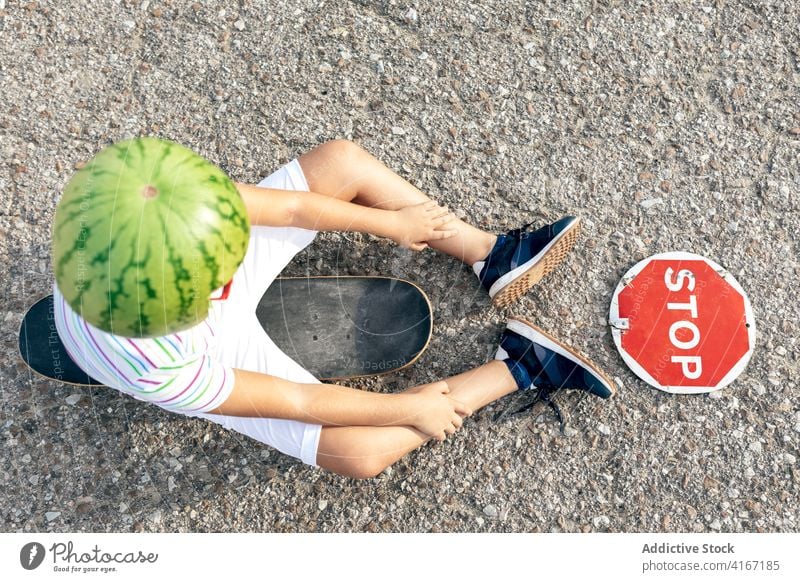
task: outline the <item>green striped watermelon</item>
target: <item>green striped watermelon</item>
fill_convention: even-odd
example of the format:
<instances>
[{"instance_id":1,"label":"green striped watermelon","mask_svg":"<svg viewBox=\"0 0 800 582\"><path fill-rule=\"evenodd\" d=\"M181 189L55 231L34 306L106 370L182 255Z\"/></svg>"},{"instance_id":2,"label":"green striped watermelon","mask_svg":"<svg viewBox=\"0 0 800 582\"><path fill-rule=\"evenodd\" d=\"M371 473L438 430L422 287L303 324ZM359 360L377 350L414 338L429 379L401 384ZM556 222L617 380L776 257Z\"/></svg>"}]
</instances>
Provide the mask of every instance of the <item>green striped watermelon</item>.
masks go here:
<instances>
[{"instance_id":1,"label":"green striped watermelon","mask_svg":"<svg viewBox=\"0 0 800 582\"><path fill-rule=\"evenodd\" d=\"M211 292L228 282L243 259L248 245L250 227L245 205L235 185L222 170L179 144L148 137L141 137L106 147L71 178L57 207L53 226L52 259L58 288L72 308L89 323L105 331L127 337L149 337L165 335L196 325L207 317Z\"/></svg>"}]
</instances>

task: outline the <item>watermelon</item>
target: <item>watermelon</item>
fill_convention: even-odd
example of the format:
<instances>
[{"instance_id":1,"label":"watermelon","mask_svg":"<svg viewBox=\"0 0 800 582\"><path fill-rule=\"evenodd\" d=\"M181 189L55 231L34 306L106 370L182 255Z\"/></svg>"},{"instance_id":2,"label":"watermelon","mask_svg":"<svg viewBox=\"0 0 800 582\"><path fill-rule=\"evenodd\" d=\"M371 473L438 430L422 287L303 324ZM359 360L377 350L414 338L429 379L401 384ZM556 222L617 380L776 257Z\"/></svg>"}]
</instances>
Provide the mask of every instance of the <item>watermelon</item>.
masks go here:
<instances>
[{"instance_id":1,"label":"watermelon","mask_svg":"<svg viewBox=\"0 0 800 582\"><path fill-rule=\"evenodd\" d=\"M155 337L177 332L198 324L208 316L210 292L226 284L243 260L248 246L250 227L245 205L235 185L223 171L197 154L179 144L150 137L140 137L106 147L71 177L56 208L52 235L52 260L57 286L71 307L90 324L104 331L127 337Z\"/></svg>"}]
</instances>

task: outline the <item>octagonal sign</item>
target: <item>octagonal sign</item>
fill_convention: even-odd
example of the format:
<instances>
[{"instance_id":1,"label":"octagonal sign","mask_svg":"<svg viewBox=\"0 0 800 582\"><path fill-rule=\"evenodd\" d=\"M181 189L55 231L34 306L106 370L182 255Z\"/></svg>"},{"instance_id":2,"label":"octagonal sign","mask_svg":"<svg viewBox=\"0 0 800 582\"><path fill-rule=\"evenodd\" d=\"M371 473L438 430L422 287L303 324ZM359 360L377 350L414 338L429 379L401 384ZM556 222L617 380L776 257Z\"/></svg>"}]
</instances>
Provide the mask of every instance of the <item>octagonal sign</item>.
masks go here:
<instances>
[{"instance_id":1,"label":"octagonal sign","mask_svg":"<svg viewBox=\"0 0 800 582\"><path fill-rule=\"evenodd\" d=\"M744 291L731 274L714 262L701 256L684 252L671 252L652 256L640 262L627 272L617 287L612 300L609 321L615 343L626 364L641 378L655 387L670 393L689 394L715 391L732 382L745 368L752 354L755 342L755 323L750 303Z\"/></svg>"}]
</instances>

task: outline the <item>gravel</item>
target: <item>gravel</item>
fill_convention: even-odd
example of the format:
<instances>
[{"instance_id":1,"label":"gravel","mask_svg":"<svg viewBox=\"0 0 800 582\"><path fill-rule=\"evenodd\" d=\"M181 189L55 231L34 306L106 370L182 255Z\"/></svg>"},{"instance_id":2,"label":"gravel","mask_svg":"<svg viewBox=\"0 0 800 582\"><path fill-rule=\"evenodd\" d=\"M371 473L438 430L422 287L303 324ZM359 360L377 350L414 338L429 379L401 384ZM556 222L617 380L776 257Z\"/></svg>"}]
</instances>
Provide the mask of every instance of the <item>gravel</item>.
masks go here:
<instances>
[{"instance_id":1,"label":"gravel","mask_svg":"<svg viewBox=\"0 0 800 582\"><path fill-rule=\"evenodd\" d=\"M532 531L797 531L800 512L798 357L798 236L800 228L800 45L797 2L603 2L445 2L244 0L238 3L123 0L0 2L0 255L4 277L0 428L0 515L3 531ZM429 443L371 481L357 481L322 472L201 420L179 417L102 388L80 390L32 376L18 360L15 338L24 309L50 289L49 236L55 204L71 172L106 144L146 133L177 140L218 164L236 180L254 183L284 162L331 138L354 139L444 205L491 232L579 213L585 233L566 263L512 308L590 356L623 386L610 403L568 393L558 398L571 430L564 436L547 409L494 423L504 401L479 412L445 443ZM606 321L611 294L620 277L641 258L673 249L705 255L729 269L750 295L759 325L756 352L746 372L714 398L667 395L645 385L630 372L616 353ZM420 282L433 301L437 326L431 347L414 367L398 374L351 384L368 390L391 391L461 371L489 359L507 314L493 309L468 268L430 251L412 255L374 237L326 232L288 267L288 274L392 274Z\"/></svg>"}]
</instances>

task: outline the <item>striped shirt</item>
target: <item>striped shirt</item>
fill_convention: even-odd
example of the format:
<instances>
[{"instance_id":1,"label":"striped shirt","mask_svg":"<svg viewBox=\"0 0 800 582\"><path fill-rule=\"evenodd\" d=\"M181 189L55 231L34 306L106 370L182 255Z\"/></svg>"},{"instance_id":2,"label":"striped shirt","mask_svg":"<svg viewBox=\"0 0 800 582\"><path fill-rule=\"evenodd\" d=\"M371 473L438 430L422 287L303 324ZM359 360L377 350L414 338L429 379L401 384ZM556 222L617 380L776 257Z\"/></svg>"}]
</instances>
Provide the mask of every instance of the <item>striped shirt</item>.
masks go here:
<instances>
[{"instance_id":1,"label":"striped shirt","mask_svg":"<svg viewBox=\"0 0 800 582\"><path fill-rule=\"evenodd\" d=\"M233 390L234 377L232 368L221 363L213 357L217 341L214 331L213 309L207 319L192 328L174 334L151 338L127 338L103 331L87 323L72 309L54 284L54 308L56 328L69 356L92 378L137 399L155 404L165 409L191 416L212 410L222 404Z\"/></svg>"}]
</instances>

